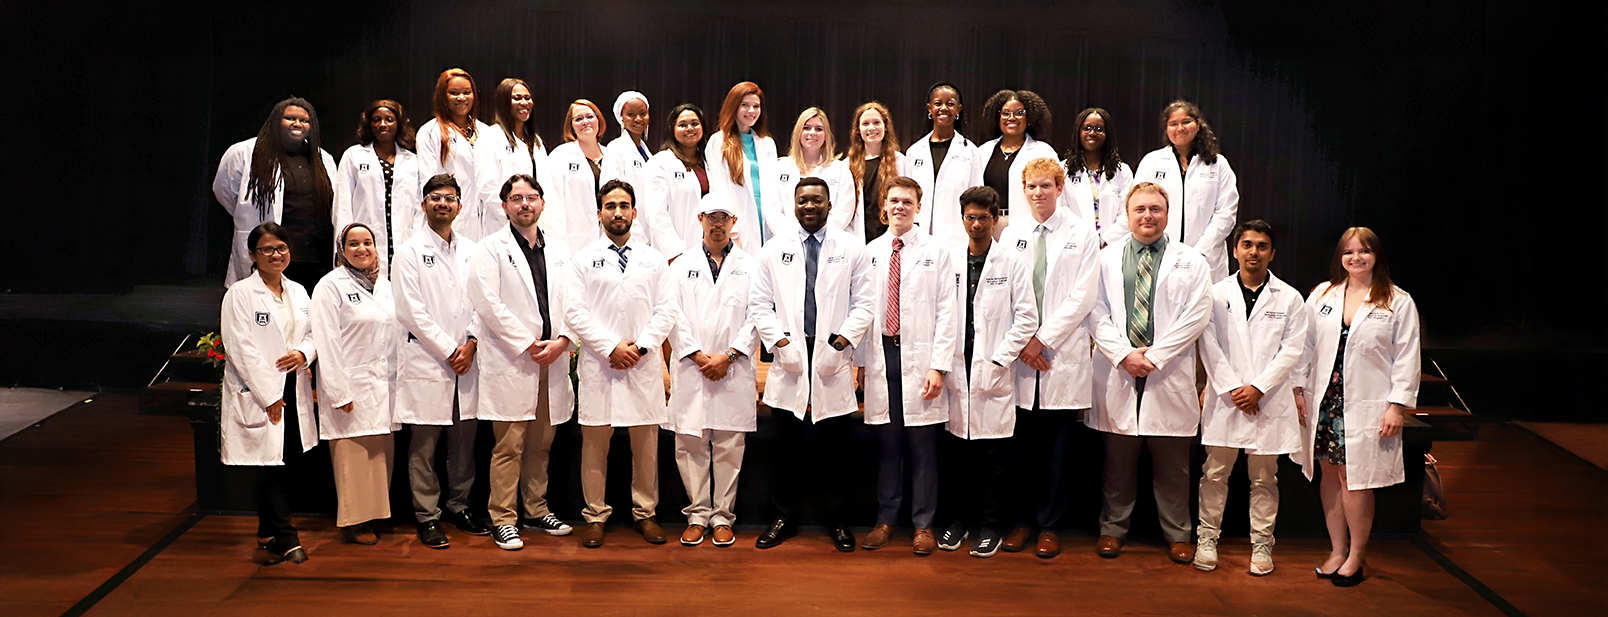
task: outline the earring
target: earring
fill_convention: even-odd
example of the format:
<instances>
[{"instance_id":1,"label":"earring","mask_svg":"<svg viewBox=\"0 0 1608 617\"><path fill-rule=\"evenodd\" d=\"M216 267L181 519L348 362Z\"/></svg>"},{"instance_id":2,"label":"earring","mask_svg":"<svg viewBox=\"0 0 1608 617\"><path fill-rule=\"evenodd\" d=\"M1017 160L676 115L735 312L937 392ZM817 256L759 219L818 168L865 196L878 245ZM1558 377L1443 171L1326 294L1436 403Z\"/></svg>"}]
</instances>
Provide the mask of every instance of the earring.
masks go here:
<instances>
[{"instance_id":1,"label":"earring","mask_svg":"<svg viewBox=\"0 0 1608 617\"><path fill-rule=\"evenodd\" d=\"M931 113L930 112L926 115L929 120L933 119L933 117Z\"/></svg>"}]
</instances>

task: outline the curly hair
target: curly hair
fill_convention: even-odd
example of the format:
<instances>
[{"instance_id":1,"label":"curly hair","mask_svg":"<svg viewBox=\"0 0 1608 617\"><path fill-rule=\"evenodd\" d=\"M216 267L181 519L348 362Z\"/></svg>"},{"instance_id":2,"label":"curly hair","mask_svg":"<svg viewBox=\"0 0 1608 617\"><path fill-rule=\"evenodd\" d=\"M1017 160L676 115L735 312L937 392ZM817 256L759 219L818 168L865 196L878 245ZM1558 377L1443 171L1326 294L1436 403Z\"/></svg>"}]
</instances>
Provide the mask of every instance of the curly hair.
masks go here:
<instances>
[{"instance_id":1,"label":"curly hair","mask_svg":"<svg viewBox=\"0 0 1608 617\"><path fill-rule=\"evenodd\" d=\"M984 103L983 118L990 121L985 124L990 139L997 139L1003 135L999 127L999 115L1004 105L1012 100L1019 101L1027 112L1027 123L1026 134L1037 140L1046 140L1050 134L1052 115L1047 105L1041 97L1032 91L1025 90L1015 91L1006 89L999 91Z\"/></svg>"},{"instance_id":2,"label":"curly hair","mask_svg":"<svg viewBox=\"0 0 1608 617\"><path fill-rule=\"evenodd\" d=\"M1088 108L1079 113L1074 124L1074 144L1062 155L1068 166L1068 176L1078 166L1082 166L1083 154L1081 134L1086 120L1092 116L1098 116L1104 121L1105 137L1100 153L1100 167L1097 173L1103 173L1108 181L1113 179L1121 163L1121 159L1115 139L1111 131L1113 123L1109 112L1102 108Z\"/></svg>"},{"instance_id":3,"label":"curly hair","mask_svg":"<svg viewBox=\"0 0 1608 617\"><path fill-rule=\"evenodd\" d=\"M884 123L884 134L878 168L878 177L884 179L890 179L899 175L896 161L898 153L902 152L889 110L878 101L870 101L856 108L850 122L850 146L845 156L858 191L864 184L866 160L865 143L859 131L859 119L868 111L875 111L881 116Z\"/></svg>"},{"instance_id":4,"label":"curly hair","mask_svg":"<svg viewBox=\"0 0 1608 617\"><path fill-rule=\"evenodd\" d=\"M1169 117L1176 111L1182 110L1192 118L1198 126L1198 131L1190 146L1190 152L1185 153L1186 157L1198 154L1204 164L1214 164L1220 152L1218 140L1214 132L1204 118L1202 113L1198 106L1188 101L1180 99L1174 101L1165 107L1161 115L1161 127L1164 140ZM1164 146L1171 146L1170 140ZM1108 143L1110 138L1108 134Z\"/></svg>"}]
</instances>

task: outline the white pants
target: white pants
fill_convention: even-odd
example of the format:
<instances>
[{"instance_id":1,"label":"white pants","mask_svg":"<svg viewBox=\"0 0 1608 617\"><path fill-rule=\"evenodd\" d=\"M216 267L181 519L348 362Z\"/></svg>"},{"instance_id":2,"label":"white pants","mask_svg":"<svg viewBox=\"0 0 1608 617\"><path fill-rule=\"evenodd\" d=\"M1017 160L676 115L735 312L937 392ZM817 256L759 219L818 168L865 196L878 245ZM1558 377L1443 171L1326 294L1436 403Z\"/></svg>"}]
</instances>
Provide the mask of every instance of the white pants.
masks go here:
<instances>
[{"instance_id":1,"label":"white pants","mask_svg":"<svg viewBox=\"0 0 1608 617\"><path fill-rule=\"evenodd\" d=\"M1199 520L1198 535L1201 539L1218 538L1228 490L1227 482L1241 449L1206 445L1207 456L1199 486ZM1248 474L1251 482L1249 512L1252 542L1256 544L1272 544L1279 497L1277 482L1278 455L1261 455L1249 454L1247 458Z\"/></svg>"},{"instance_id":2,"label":"white pants","mask_svg":"<svg viewBox=\"0 0 1608 617\"><path fill-rule=\"evenodd\" d=\"M733 524L735 497L744 454L746 432L705 429L700 435L675 434L675 460L691 503L683 511L691 525L716 526Z\"/></svg>"}]
</instances>

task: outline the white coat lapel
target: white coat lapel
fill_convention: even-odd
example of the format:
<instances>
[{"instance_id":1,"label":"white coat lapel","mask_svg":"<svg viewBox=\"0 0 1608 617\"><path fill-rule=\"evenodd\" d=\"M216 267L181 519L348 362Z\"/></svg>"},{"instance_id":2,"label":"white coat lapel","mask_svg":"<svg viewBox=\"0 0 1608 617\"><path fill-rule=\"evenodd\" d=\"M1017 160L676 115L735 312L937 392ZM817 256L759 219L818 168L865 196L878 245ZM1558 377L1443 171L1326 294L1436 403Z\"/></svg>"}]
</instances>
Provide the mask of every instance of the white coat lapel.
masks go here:
<instances>
[{"instance_id":1,"label":"white coat lapel","mask_svg":"<svg viewBox=\"0 0 1608 617\"><path fill-rule=\"evenodd\" d=\"M1238 277L1238 273L1231 275L1233 286L1233 293L1229 293L1228 304L1230 313L1227 320L1230 326L1230 330L1234 343L1241 349L1250 350L1254 357L1254 347L1249 336L1250 324L1248 320L1242 317L1245 313L1246 308L1243 293L1240 289L1241 282ZM1267 283L1264 283L1264 295ZM1239 358L1230 358L1235 361ZM1252 318L1256 318L1254 312Z\"/></svg>"}]
</instances>

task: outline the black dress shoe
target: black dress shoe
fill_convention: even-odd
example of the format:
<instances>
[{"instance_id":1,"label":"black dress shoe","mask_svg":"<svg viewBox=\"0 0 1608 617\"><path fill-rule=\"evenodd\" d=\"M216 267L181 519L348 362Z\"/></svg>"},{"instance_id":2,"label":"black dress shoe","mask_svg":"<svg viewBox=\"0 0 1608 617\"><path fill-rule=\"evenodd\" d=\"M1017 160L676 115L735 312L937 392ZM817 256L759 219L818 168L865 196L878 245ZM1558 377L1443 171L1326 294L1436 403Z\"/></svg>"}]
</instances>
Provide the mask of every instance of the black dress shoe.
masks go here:
<instances>
[{"instance_id":1,"label":"black dress shoe","mask_svg":"<svg viewBox=\"0 0 1608 617\"><path fill-rule=\"evenodd\" d=\"M831 530L829 534L836 549L842 552L853 552L855 549L855 538L846 526L836 526Z\"/></svg>"},{"instance_id":2,"label":"black dress shoe","mask_svg":"<svg viewBox=\"0 0 1608 617\"><path fill-rule=\"evenodd\" d=\"M448 511L442 513L442 519L450 523L465 533L478 536L487 536L491 534L491 529L484 522L467 511L456 513Z\"/></svg>"},{"instance_id":3,"label":"black dress shoe","mask_svg":"<svg viewBox=\"0 0 1608 617\"><path fill-rule=\"evenodd\" d=\"M761 549L768 549L779 545L786 539L796 536L797 532L796 527L790 524L785 517L776 517L769 527L757 537L755 547Z\"/></svg>"},{"instance_id":4,"label":"black dress shoe","mask_svg":"<svg viewBox=\"0 0 1608 617\"><path fill-rule=\"evenodd\" d=\"M1356 586L1362 582L1364 578L1363 568L1359 566L1358 570L1351 575L1341 575L1337 571L1329 576L1330 582L1337 587L1352 587Z\"/></svg>"},{"instance_id":5,"label":"black dress shoe","mask_svg":"<svg viewBox=\"0 0 1608 617\"><path fill-rule=\"evenodd\" d=\"M434 549L445 549L449 547L449 540L447 536L441 528L438 521L433 521L418 522L417 527L419 540L424 546Z\"/></svg>"}]
</instances>

